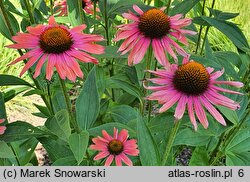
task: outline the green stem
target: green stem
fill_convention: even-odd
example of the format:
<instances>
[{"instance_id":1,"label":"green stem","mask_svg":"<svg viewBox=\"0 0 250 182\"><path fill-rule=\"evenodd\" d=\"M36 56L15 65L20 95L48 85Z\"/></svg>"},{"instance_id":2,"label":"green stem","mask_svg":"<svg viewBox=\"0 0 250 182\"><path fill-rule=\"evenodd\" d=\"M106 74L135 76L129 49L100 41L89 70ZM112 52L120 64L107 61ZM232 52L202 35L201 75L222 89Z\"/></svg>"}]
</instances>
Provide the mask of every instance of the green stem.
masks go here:
<instances>
[{"instance_id":1,"label":"green stem","mask_svg":"<svg viewBox=\"0 0 250 182\"><path fill-rule=\"evenodd\" d=\"M33 15L29 1L30 0L24 0L24 3L27 11L30 18L30 20L31 24L35 24L35 22L36 24L35 19Z\"/></svg>"},{"instance_id":2,"label":"green stem","mask_svg":"<svg viewBox=\"0 0 250 182\"><path fill-rule=\"evenodd\" d=\"M93 17L94 15L94 20L96 20L96 13L97 15L96 10L97 6L96 5L96 1L94 1L94 13ZM94 33L96 33L96 24L94 24Z\"/></svg>"},{"instance_id":3,"label":"green stem","mask_svg":"<svg viewBox=\"0 0 250 182\"><path fill-rule=\"evenodd\" d=\"M204 26L200 25L199 34L198 35L198 39L196 47L195 53L196 55L200 46L201 36L203 27ZM202 15L204 15L205 9L206 0L203 0L203 6L202 11Z\"/></svg>"},{"instance_id":4,"label":"green stem","mask_svg":"<svg viewBox=\"0 0 250 182\"><path fill-rule=\"evenodd\" d=\"M151 44L150 47L149 47L146 59L146 70L150 70L151 66L151 64L153 57L153 50ZM149 72L145 72L144 79L145 80L144 85L147 86L148 86L148 81L149 80L146 80L150 78L150 74ZM147 100L144 100L144 108L142 114L145 113L147 106ZM145 97L148 93L148 90L146 89L144 89L144 95ZM151 108L149 110L148 118L149 117L151 116ZM151 106L151 105L150 103L149 106L150 108ZM151 118L147 119L150 120L150 119Z\"/></svg>"},{"instance_id":5,"label":"green stem","mask_svg":"<svg viewBox=\"0 0 250 182\"><path fill-rule=\"evenodd\" d=\"M169 9L171 4L171 0L169 0L166 7L166 10L165 10L167 14L169 11Z\"/></svg>"},{"instance_id":6,"label":"green stem","mask_svg":"<svg viewBox=\"0 0 250 182\"><path fill-rule=\"evenodd\" d=\"M203 41L201 49L200 54L201 55L204 49L205 44L208 33L210 26L207 26L206 29ZM211 7L211 9L213 9L215 4L215 0L213 0ZM209 14L209 17L213 16L212 15L211 11Z\"/></svg>"},{"instance_id":7,"label":"green stem","mask_svg":"<svg viewBox=\"0 0 250 182\"><path fill-rule=\"evenodd\" d=\"M106 40L107 38L106 42L107 40L107 46L111 45L110 44L109 35L109 27L108 23L107 10L107 0L104 0L104 14L105 26Z\"/></svg>"},{"instance_id":8,"label":"green stem","mask_svg":"<svg viewBox=\"0 0 250 182\"><path fill-rule=\"evenodd\" d=\"M60 84L63 94L64 98L68 113L69 113L70 121L72 125L77 133L80 133L80 130L76 122L74 115L73 115L71 103L68 95L67 89L64 82L60 77L58 74L58 76Z\"/></svg>"},{"instance_id":9,"label":"green stem","mask_svg":"<svg viewBox=\"0 0 250 182\"><path fill-rule=\"evenodd\" d=\"M170 154L175 138L179 128L180 124L181 121L179 120L180 121L175 121L174 126L171 131L169 135L169 137L166 147L163 157L162 162L162 166L165 166L167 160Z\"/></svg>"},{"instance_id":10,"label":"green stem","mask_svg":"<svg viewBox=\"0 0 250 182\"><path fill-rule=\"evenodd\" d=\"M50 0L50 12L52 16L53 14L53 9L54 3L53 5L53 0Z\"/></svg>"}]
</instances>

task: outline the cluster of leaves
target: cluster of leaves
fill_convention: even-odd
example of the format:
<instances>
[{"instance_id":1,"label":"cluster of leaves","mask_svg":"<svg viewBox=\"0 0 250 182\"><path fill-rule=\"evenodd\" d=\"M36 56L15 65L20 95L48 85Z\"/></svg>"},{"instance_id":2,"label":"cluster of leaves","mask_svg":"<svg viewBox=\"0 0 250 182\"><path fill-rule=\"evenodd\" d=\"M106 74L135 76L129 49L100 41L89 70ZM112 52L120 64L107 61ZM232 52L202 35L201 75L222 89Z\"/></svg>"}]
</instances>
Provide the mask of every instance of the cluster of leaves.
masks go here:
<instances>
[{"instance_id":1,"label":"cluster of leaves","mask_svg":"<svg viewBox=\"0 0 250 182\"><path fill-rule=\"evenodd\" d=\"M73 110L74 116L81 132L77 133L71 129L71 123L65 100L56 77L50 82L44 80L44 72L35 80L38 85L31 84L19 78L9 75L0 75L0 86L10 86L7 90L0 94L0 118L6 118L5 103L13 98L18 94L25 92L24 96L39 94L45 102L46 106L34 104L40 112L34 115L46 118L45 126L34 127L26 121L17 121L8 124L4 135L0 136L0 165L38 165L34 153L34 149L39 141L46 150L53 165L103 165L92 160L96 153L88 149L91 137L101 136L102 129L112 134L114 127L120 129L127 129L131 138L137 138L140 155L132 158L134 165L161 165L162 157L172 128L174 123L173 110L160 114L154 114L149 121L147 109L142 115L145 93L143 89L142 82L146 65L145 61L138 65L131 67L127 66L127 55L121 56L117 53L119 45L111 41L116 31L114 26L121 24L121 14L132 9L132 5L136 4L143 9L149 9L141 0L113 0L105 1L99 0L100 17L98 21L91 16L85 14L79 8L79 1L68 1L68 17L56 17L57 22L64 23L69 23L74 26L84 23L88 26L88 32L95 25L95 33L106 35L107 42L105 54L96 56L101 61L98 66L87 64L80 65L86 76L84 83L80 79L75 83L67 82L67 88L77 90L79 93L76 98ZM249 94L244 96L227 96L241 103L241 108L235 112L223 107L218 107L219 111L225 116L228 125L226 127L221 125L208 115L209 123L209 128L205 130L200 124L196 133L192 128L188 116L185 114L174 142L171 154L166 165L176 165L175 158L184 146L191 148L193 152L189 165L250 165L250 137ZM211 67L218 69L225 68L225 80L242 80L245 84L245 91L249 92L250 85L249 78L249 52L250 48L244 35L237 25L230 22L237 14L223 12L209 8L210 16L204 16L197 7L202 6L200 0L173 1L173 7L169 9L169 14L173 15L179 13L186 14L191 11L196 11L193 23L189 28L198 32L200 27L215 27L229 38L237 48L239 52L217 51L212 50L207 37L203 40L205 46L204 55L192 54L190 58ZM30 19L25 2L20 0L23 12L19 11L9 0L5 0L4 3L13 32L5 25L4 17L0 15L0 32L11 41L11 35L21 31L26 31L26 27L31 25L33 21L40 23L46 22L51 10L44 0L31 0L32 9L34 20ZM196 46L200 41L199 35L187 38ZM157 7L166 5L168 0L154 1ZM32 75L34 67L29 71ZM20 22L16 20L17 15ZM157 107L156 103L151 103Z\"/></svg>"}]
</instances>

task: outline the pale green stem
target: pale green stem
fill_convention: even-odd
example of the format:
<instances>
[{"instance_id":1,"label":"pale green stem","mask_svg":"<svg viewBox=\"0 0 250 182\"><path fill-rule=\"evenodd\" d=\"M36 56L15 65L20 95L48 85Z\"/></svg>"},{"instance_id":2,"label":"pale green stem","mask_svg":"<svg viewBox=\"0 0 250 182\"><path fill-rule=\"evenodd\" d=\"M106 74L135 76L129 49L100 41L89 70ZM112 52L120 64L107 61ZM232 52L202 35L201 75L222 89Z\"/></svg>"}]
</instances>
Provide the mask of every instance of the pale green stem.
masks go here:
<instances>
[{"instance_id":1,"label":"pale green stem","mask_svg":"<svg viewBox=\"0 0 250 182\"><path fill-rule=\"evenodd\" d=\"M169 135L168 141L166 147L163 157L162 162L162 166L165 166L170 154L174 141L180 125L180 122L182 121L178 120L180 121L175 121L175 122L170 134Z\"/></svg>"},{"instance_id":2,"label":"pale green stem","mask_svg":"<svg viewBox=\"0 0 250 182\"><path fill-rule=\"evenodd\" d=\"M65 102L67 109L68 112L70 117L70 121L72 125L77 133L80 133L80 130L77 123L76 122L75 118L72 111L72 107L68 94L67 89L63 80L61 79L59 75L58 76L60 84L63 94Z\"/></svg>"},{"instance_id":3,"label":"pale green stem","mask_svg":"<svg viewBox=\"0 0 250 182\"><path fill-rule=\"evenodd\" d=\"M30 20L31 24L35 24L35 22L36 24L35 19L32 12L31 7L29 0L24 0L24 3L27 11L30 18Z\"/></svg>"}]
</instances>

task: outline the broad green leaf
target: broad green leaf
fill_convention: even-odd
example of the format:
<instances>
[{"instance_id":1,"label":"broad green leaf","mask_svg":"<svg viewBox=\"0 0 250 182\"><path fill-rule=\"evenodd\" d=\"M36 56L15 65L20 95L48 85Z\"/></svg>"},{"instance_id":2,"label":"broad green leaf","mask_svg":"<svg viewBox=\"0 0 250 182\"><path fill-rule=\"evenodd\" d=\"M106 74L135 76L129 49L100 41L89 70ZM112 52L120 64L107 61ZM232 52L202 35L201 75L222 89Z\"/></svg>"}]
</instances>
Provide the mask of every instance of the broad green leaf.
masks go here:
<instances>
[{"instance_id":1,"label":"broad green leaf","mask_svg":"<svg viewBox=\"0 0 250 182\"><path fill-rule=\"evenodd\" d=\"M54 134L63 140L68 141L69 137L71 133L70 123L69 119L69 115L67 111L68 110L62 110L58 112L57 112L54 117L47 119L45 126Z\"/></svg>"},{"instance_id":2,"label":"broad green leaf","mask_svg":"<svg viewBox=\"0 0 250 182\"><path fill-rule=\"evenodd\" d=\"M206 131L201 131L199 127L196 132L192 129L190 128L186 128L182 130L181 130L178 132L174 142L174 145L182 145L199 146L203 146L205 145L209 142L210 136L211 138L210 134L204 133Z\"/></svg>"},{"instance_id":3,"label":"broad green leaf","mask_svg":"<svg viewBox=\"0 0 250 182\"><path fill-rule=\"evenodd\" d=\"M0 141L0 150L1 148L0 153L0 158L14 158L15 156L13 152L9 146L4 141Z\"/></svg>"},{"instance_id":4,"label":"broad green leaf","mask_svg":"<svg viewBox=\"0 0 250 182\"><path fill-rule=\"evenodd\" d=\"M82 90L76 102L76 118L80 129L83 130L87 129L93 126L94 123L97 118L98 114L99 114L100 106L99 96L96 83L96 76L95 67L92 67L94 68L90 71L88 76L85 82Z\"/></svg>"},{"instance_id":5,"label":"broad green leaf","mask_svg":"<svg viewBox=\"0 0 250 182\"><path fill-rule=\"evenodd\" d=\"M137 97L137 98L141 100L143 96L143 95L142 91L138 88L138 86L132 84L126 81L120 79L116 77L117 78L113 78L111 77L108 81L107 85L111 88L120 88L122 89L128 93L132 95Z\"/></svg>"},{"instance_id":6,"label":"broad green leaf","mask_svg":"<svg viewBox=\"0 0 250 182\"><path fill-rule=\"evenodd\" d=\"M111 116L115 122L117 122L125 124L132 120L137 118L137 111L131 107L127 105L117 105L119 106L115 106L111 108L108 112Z\"/></svg>"},{"instance_id":7,"label":"broad green leaf","mask_svg":"<svg viewBox=\"0 0 250 182\"><path fill-rule=\"evenodd\" d=\"M222 106L217 106L217 107L222 114L231 122L234 124L237 124L239 121L236 111L230 109Z\"/></svg>"},{"instance_id":8,"label":"broad green leaf","mask_svg":"<svg viewBox=\"0 0 250 182\"><path fill-rule=\"evenodd\" d=\"M119 15L124 12L127 12L129 8L130 10L134 4L142 6L144 5L141 0L120 0L115 4L113 5L115 6L111 6L113 7L109 9L108 13L108 17L109 17L114 14L119 14Z\"/></svg>"},{"instance_id":9,"label":"broad green leaf","mask_svg":"<svg viewBox=\"0 0 250 182\"><path fill-rule=\"evenodd\" d=\"M6 142L11 142L26 139L30 138L35 137L47 136L49 134L41 130L26 122L21 121L17 121L17 122L10 123L6 125L7 129L5 131L4 135L2 135L0 136L0 140L2 140Z\"/></svg>"},{"instance_id":10,"label":"broad green leaf","mask_svg":"<svg viewBox=\"0 0 250 182\"><path fill-rule=\"evenodd\" d=\"M4 86L15 85L25 85L30 87L34 87L32 85L27 82L26 81L14 76L10 75L0 74L0 86Z\"/></svg>"},{"instance_id":11,"label":"broad green leaf","mask_svg":"<svg viewBox=\"0 0 250 182\"><path fill-rule=\"evenodd\" d=\"M172 9L170 11L170 15L183 14L185 14L189 12L200 0L185 0L183 1L178 4Z\"/></svg>"},{"instance_id":12,"label":"broad green leaf","mask_svg":"<svg viewBox=\"0 0 250 182\"><path fill-rule=\"evenodd\" d=\"M237 47L243 51L248 53L250 48L248 42L246 38L242 32L239 28L238 26L233 23L227 21L221 20L214 18L202 16L202 20L203 19L207 22L212 26L213 26L226 35L235 45Z\"/></svg>"},{"instance_id":13,"label":"broad green leaf","mask_svg":"<svg viewBox=\"0 0 250 182\"><path fill-rule=\"evenodd\" d=\"M20 165L23 166L29 163L32 158L34 155L34 151L38 143L38 140L35 138L33 137L27 140L18 141L14 142L11 142L11 145L19 162Z\"/></svg>"},{"instance_id":14,"label":"broad green leaf","mask_svg":"<svg viewBox=\"0 0 250 182\"><path fill-rule=\"evenodd\" d=\"M245 152L250 151L250 130L249 128L245 128L245 129L240 130L228 145L226 148L226 153L227 151L234 152Z\"/></svg>"},{"instance_id":15,"label":"broad green leaf","mask_svg":"<svg viewBox=\"0 0 250 182\"><path fill-rule=\"evenodd\" d=\"M83 14L81 1L77 0L71 1L73 0L67 0L67 6L68 16L70 21L72 25L73 26L77 26L83 24Z\"/></svg>"},{"instance_id":16,"label":"broad green leaf","mask_svg":"<svg viewBox=\"0 0 250 182\"><path fill-rule=\"evenodd\" d=\"M61 158L55 161L52 165L53 166L76 166L77 164L77 162L74 156L69 156L67 157Z\"/></svg>"},{"instance_id":17,"label":"broad green leaf","mask_svg":"<svg viewBox=\"0 0 250 182\"><path fill-rule=\"evenodd\" d=\"M100 126L89 129L88 130L90 136L94 136L94 137L98 136L102 136L102 130L106 130L111 136L113 135L114 127L118 129L120 132L123 128L124 129L128 130L129 136L132 137L136 137L136 132L135 130L131 128L126 125L119 123L109 123L101 125Z\"/></svg>"},{"instance_id":18,"label":"broad green leaf","mask_svg":"<svg viewBox=\"0 0 250 182\"><path fill-rule=\"evenodd\" d=\"M78 134L76 133L71 134L69 138L69 144L70 148L73 153L75 158L77 160L78 166L83 160L83 158L86 152L87 146L88 148L89 137L89 133L86 131L82 131L82 132Z\"/></svg>"},{"instance_id":19,"label":"broad green leaf","mask_svg":"<svg viewBox=\"0 0 250 182\"><path fill-rule=\"evenodd\" d=\"M41 90L37 89L33 89L29 91L22 95L25 96L29 96L34 94L41 95L45 95L45 93Z\"/></svg>"},{"instance_id":20,"label":"broad green leaf","mask_svg":"<svg viewBox=\"0 0 250 182\"><path fill-rule=\"evenodd\" d=\"M209 159L208 154L206 148L207 147L198 147L200 146L196 147L192 154L192 159L191 157L189 165L192 166L208 166L209 164Z\"/></svg>"},{"instance_id":21,"label":"broad green leaf","mask_svg":"<svg viewBox=\"0 0 250 182\"><path fill-rule=\"evenodd\" d=\"M106 46L105 48L105 52L104 54L96 55L92 55L95 57L99 59L104 58L104 59L108 59L117 58L117 59L122 58L126 59L127 57L127 55L122 55L119 53L118 52L119 47L115 46Z\"/></svg>"},{"instance_id":22,"label":"broad green leaf","mask_svg":"<svg viewBox=\"0 0 250 182\"><path fill-rule=\"evenodd\" d=\"M229 166L249 166L250 164L250 152L240 152L234 153L230 152L226 154L226 165Z\"/></svg>"},{"instance_id":23,"label":"broad green leaf","mask_svg":"<svg viewBox=\"0 0 250 182\"><path fill-rule=\"evenodd\" d=\"M52 162L54 162L59 159L71 156L73 157L74 156L72 152L69 147L68 143L60 139L54 140L50 138L40 138L38 139L42 144L43 146L46 150L51 161Z\"/></svg>"},{"instance_id":24,"label":"broad green leaf","mask_svg":"<svg viewBox=\"0 0 250 182\"><path fill-rule=\"evenodd\" d=\"M138 113L137 120L137 131L138 147L140 151L140 155L139 155L141 162L142 165L145 166L158 166L160 163L160 159L159 150L153 138L151 133L144 120Z\"/></svg>"}]
</instances>

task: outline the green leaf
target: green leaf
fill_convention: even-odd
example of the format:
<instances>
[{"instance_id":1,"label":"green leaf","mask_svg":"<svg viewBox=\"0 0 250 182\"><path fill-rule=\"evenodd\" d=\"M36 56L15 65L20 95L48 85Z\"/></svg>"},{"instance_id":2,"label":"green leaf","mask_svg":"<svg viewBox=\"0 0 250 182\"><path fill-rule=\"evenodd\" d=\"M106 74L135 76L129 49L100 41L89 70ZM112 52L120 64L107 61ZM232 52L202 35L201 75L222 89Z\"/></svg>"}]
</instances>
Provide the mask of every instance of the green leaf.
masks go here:
<instances>
[{"instance_id":1,"label":"green leaf","mask_svg":"<svg viewBox=\"0 0 250 182\"><path fill-rule=\"evenodd\" d=\"M92 128L88 130L90 136L101 136L102 134L102 130L106 130L111 136L113 133L114 127L118 129L120 132L123 129L129 130L128 131L130 137L134 137L136 136L136 132L135 130L131 128L126 125L119 123L106 123L108 124L104 124L97 127Z\"/></svg>"},{"instance_id":2,"label":"green leaf","mask_svg":"<svg viewBox=\"0 0 250 182\"><path fill-rule=\"evenodd\" d=\"M206 148L207 147L196 147L192 154L192 159L191 157L189 165L192 166L208 166L209 164L209 159L208 154Z\"/></svg>"},{"instance_id":3,"label":"green leaf","mask_svg":"<svg viewBox=\"0 0 250 182\"><path fill-rule=\"evenodd\" d=\"M53 166L76 166L77 164L77 162L74 156L69 156L67 157L61 158L55 161L52 165Z\"/></svg>"},{"instance_id":4,"label":"green leaf","mask_svg":"<svg viewBox=\"0 0 250 182\"><path fill-rule=\"evenodd\" d=\"M108 113L109 113L115 122L117 122L125 124L132 120L137 118L137 111L133 108L129 106L125 105L120 105L112 107Z\"/></svg>"},{"instance_id":5,"label":"green leaf","mask_svg":"<svg viewBox=\"0 0 250 182\"><path fill-rule=\"evenodd\" d=\"M69 0L67 0L67 6L68 16L70 21L72 25L73 26L77 26L83 24L83 17L82 4L78 3L81 1L77 0L73 0L75 1Z\"/></svg>"},{"instance_id":6,"label":"green leaf","mask_svg":"<svg viewBox=\"0 0 250 182\"><path fill-rule=\"evenodd\" d=\"M6 102L12 99L19 94L24 92L30 89L30 87L26 86L12 86L8 88L3 91L4 93L4 101Z\"/></svg>"},{"instance_id":7,"label":"green leaf","mask_svg":"<svg viewBox=\"0 0 250 182\"><path fill-rule=\"evenodd\" d=\"M134 4L142 6L144 5L141 0L120 0L115 4L113 5L115 6L111 6L113 7L109 9L108 13L108 17L109 17L114 14L119 14L119 15L124 12L127 12L130 7L131 9Z\"/></svg>"},{"instance_id":8,"label":"green leaf","mask_svg":"<svg viewBox=\"0 0 250 182\"><path fill-rule=\"evenodd\" d=\"M0 15L0 33L4 36L10 40L12 40L11 36L12 38L12 36L7 27L5 23L5 21L2 15L2 12ZM10 25L12 28L14 34L17 34L15 33L19 32L20 28L19 30L19 25L15 17L8 11L6 11L9 21Z\"/></svg>"},{"instance_id":9,"label":"green leaf","mask_svg":"<svg viewBox=\"0 0 250 182\"><path fill-rule=\"evenodd\" d=\"M10 75L0 74L0 86L4 86L15 85L25 85L30 87L34 87L32 85L27 82L26 81L14 76Z\"/></svg>"},{"instance_id":10,"label":"green leaf","mask_svg":"<svg viewBox=\"0 0 250 182\"><path fill-rule=\"evenodd\" d=\"M0 158L14 158L15 156L12 151L10 147L3 141L0 141L0 150L1 148L0 153Z\"/></svg>"},{"instance_id":11,"label":"green leaf","mask_svg":"<svg viewBox=\"0 0 250 182\"><path fill-rule=\"evenodd\" d=\"M98 55L94 55L92 56L99 59L104 58L108 59L108 58L112 59L110 58L115 58L119 59L120 58L125 58L123 59L127 58L127 57L126 53L125 55L122 55L119 53L118 52L119 47L115 46L106 46L105 49L105 53L103 54Z\"/></svg>"},{"instance_id":12,"label":"green leaf","mask_svg":"<svg viewBox=\"0 0 250 182\"><path fill-rule=\"evenodd\" d=\"M4 97L1 91L0 93L0 118L3 119L1 118L6 118L6 113L5 104Z\"/></svg>"},{"instance_id":13,"label":"green leaf","mask_svg":"<svg viewBox=\"0 0 250 182\"><path fill-rule=\"evenodd\" d=\"M74 133L70 135L69 140L69 144L70 148L73 153L75 158L77 160L78 166L83 160L83 158L86 152L87 146L88 148L89 137L89 133L86 131L82 131L80 134Z\"/></svg>"},{"instance_id":14,"label":"green leaf","mask_svg":"<svg viewBox=\"0 0 250 182\"><path fill-rule=\"evenodd\" d=\"M19 161L20 166L24 166L24 165L28 164L34 155L34 151L38 143L38 140L36 138L32 137L32 138L25 140L18 141L14 142L11 142L11 145L14 151L18 161Z\"/></svg>"},{"instance_id":15,"label":"green leaf","mask_svg":"<svg viewBox=\"0 0 250 182\"><path fill-rule=\"evenodd\" d=\"M43 114L48 117L52 116L51 115L49 109L47 107L36 104L34 104L37 109Z\"/></svg>"},{"instance_id":16,"label":"green leaf","mask_svg":"<svg viewBox=\"0 0 250 182\"><path fill-rule=\"evenodd\" d=\"M45 125L50 131L63 140L68 141L69 137L71 133L70 123L69 119L69 115L67 111L68 110L62 110L58 112L57 112L54 117L50 118L46 121Z\"/></svg>"},{"instance_id":17,"label":"green leaf","mask_svg":"<svg viewBox=\"0 0 250 182\"><path fill-rule=\"evenodd\" d=\"M84 130L89 128L92 127L99 113L100 107L99 95L98 92L96 82L95 73L96 75L95 68L94 66L93 69L90 71L88 76L85 82L82 90L76 102L76 118L80 129Z\"/></svg>"},{"instance_id":18,"label":"green leaf","mask_svg":"<svg viewBox=\"0 0 250 182\"><path fill-rule=\"evenodd\" d=\"M37 89L33 89L29 91L22 95L25 96L29 96L34 94L41 95L45 95L45 93L41 90Z\"/></svg>"},{"instance_id":19,"label":"green leaf","mask_svg":"<svg viewBox=\"0 0 250 182\"><path fill-rule=\"evenodd\" d=\"M243 51L246 52L248 52L250 48L248 42L246 38L238 26L233 23L222 20L221 20L214 18L202 16L202 20L203 19L207 22L212 26L213 26L226 35L235 45L237 47Z\"/></svg>"},{"instance_id":20,"label":"green leaf","mask_svg":"<svg viewBox=\"0 0 250 182\"><path fill-rule=\"evenodd\" d=\"M229 166L249 166L250 164L250 152L244 152L236 153L228 152L226 155L226 165Z\"/></svg>"},{"instance_id":21,"label":"green leaf","mask_svg":"<svg viewBox=\"0 0 250 182\"><path fill-rule=\"evenodd\" d=\"M108 88L120 88L122 89L128 93L136 97L141 100L143 96L143 95L142 91L135 85L132 84L126 81L122 80L117 77L112 77L107 81L108 83L106 84L110 87Z\"/></svg>"},{"instance_id":22,"label":"green leaf","mask_svg":"<svg viewBox=\"0 0 250 182\"><path fill-rule=\"evenodd\" d=\"M207 144L208 143L211 136L207 133L203 133L206 131L202 131L201 128L198 128L197 131L192 130L194 129L188 128L184 128L186 129L181 130L178 132L174 142L174 145L182 145L199 146L203 146Z\"/></svg>"},{"instance_id":23,"label":"green leaf","mask_svg":"<svg viewBox=\"0 0 250 182\"><path fill-rule=\"evenodd\" d=\"M222 106L217 106L217 107L222 114L231 122L236 125L239 121L236 111L230 109Z\"/></svg>"},{"instance_id":24,"label":"green leaf","mask_svg":"<svg viewBox=\"0 0 250 182\"><path fill-rule=\"evenodd\" d=\"M16 122L10 123L6 125L7 129L5 131L4 135L2 135L0 136L0 140L2 140L6 142L11 142L26 139L34 137L39 137L48 135L49 134L39 129L28 123L22 121L18 121Z\"/></svg>"},{"instance_id":25,"label":"green leaf","mask_svg":"<svg viewBox=\"0 0 250 182\"><path fill-rule=\"evenodd\" d=\"M228 145L226 148L226 153L227 151L234 152L245 152L250 151L250 128L248 128L240 130Z\"/></svg>"},{"instance_id":26,"label":"green leaf","mask_svg":"<svg viewBox=\"0 0 250 182\"><path fill-rule=\"evenodd\" d=\"M137 130L138 146L140 153L139 158L140 156L141 164L144 166L158 166L160 163L160 158L159 151L155 142L150 131L147 126L143 118L138 114L137 125Z\"/></svg>"},{"instance_id":27,"label":"green leaf","mask_svg":"<svg viewBox=\"0 0 250 182\"><path fill-rule=\"evenodd\" d=\"M50 138L38 138L38 139L42 144L43 146L46 150L48 153L50 161L53 162L59 159L71 156L73 157L74 156L72 152L69 147L68 143L60 139L54 140Z\"/></svg>"},{"instance_id":28,"label":"green leaf","mask_svg":"<svg viewBox=\"0 0 250 182\"><path fill-rule=\"evenodd\" d=\"M183 14L185 15L187 13L201 0L185 0L183 1L178 4L172 9L170 11L170 15Z\"/></svg>"},{"instance_id":29,"label":"green leaf","mask_svg":"<svg viewBox=\"0 0 250 182\"><path fill-rule=\"evenodd\" d=\"M234 18L238 16L240 14L238 13L223 12L222 11L210 8L208 8L210 12L215 18L222 20L226 20Z\"/></svg>"}]
</instances>

